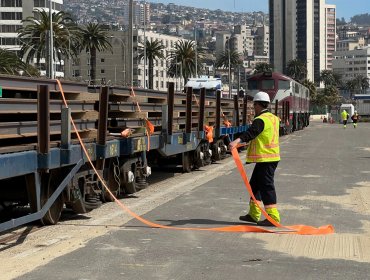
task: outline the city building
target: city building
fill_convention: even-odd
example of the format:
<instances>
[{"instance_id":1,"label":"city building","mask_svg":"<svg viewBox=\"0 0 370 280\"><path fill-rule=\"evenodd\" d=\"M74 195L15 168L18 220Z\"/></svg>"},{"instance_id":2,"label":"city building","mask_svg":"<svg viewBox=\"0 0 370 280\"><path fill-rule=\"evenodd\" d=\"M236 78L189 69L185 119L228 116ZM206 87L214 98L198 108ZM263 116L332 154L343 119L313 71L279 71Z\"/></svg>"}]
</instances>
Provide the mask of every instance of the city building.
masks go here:
<instances>
[{"instance_id":1,"label":"city building","mask_svg":"<svg viewBox=\"0 0 370 280\"><path fill-rule=\"evenodd\" d=\"M139 26L143 26L144 24L144 19L145 21L145 25L149 25L150 23L151 16L150 7L150 3L146 2L142 2L134 1L133 4L133 24ZM130 12L128 0L127 2L123 7L123 25L129 25L129 14Z\"/></svg>"},{"instance_id":2,"label":"city building","mask_svg":"<svg viewBox=\"0 0 370 280\"><path fill-rule=\"evenodd\" d=\"M370 46L366 47L347 51L338 51L334 53L333 67L333 71L341 75L344 80L349 80L355 78L356 76L361 75L370 78Z\"/></svg>"},{"instance_id":3,"label":"city building","mask_svg":"<svg viewBox=\"0 0 370 280\"><path fill-rule=\"evenodd\" d=\"M332 32L331 25L328 29L325 23L331 22L332 14L331 9L335 9L335 5L331 5L330 9L326 9L325 0L304 0L300 1L292 0L269 0L270 22L270 62L276 71L286 73L287 64L294 59L298 59L306 63L307 67L307 78L318 84L320 77L320 72L326 68L328 57L326 44L332 46L332 42L327 42L326 36L329 31ZM328 12L327 17L324 12Z\"/></svg>"},{"instance_id":4,"label":"city building","mask_svg":"<svg viewBox=\"0 0 370 280\"><path fill-rule=\"evenodd\" d=\"M326 62L325 69L332 70L332 66L333 54L336 50L336 5L332 5L326 4L325 7L325 29L326 33L324 37L326 40L325 48L326 56Z\"/></svg>"},{"instance_id":5,"label":"city building","mask_svg":"<svg viewBox=\"0 0 370 280\"><path fill-rule=\"evenodd\" d=\"M363 48L366 44L364 37L357 37L359 38L355 38L340 40L338 40L336 44L336 51L347 51L354 50L359 48Z\"/></svg>"},{"instance_id":6,"label":"city building","mask_svg":"<svg viewBox=\"0 0 370 280\"><path fill-rule=\"evenodd\" d=\"M41 10L49 11L49 1L45 0L0 0L0 48L1 48L16 52L21 49L17 31L22 25L22 20L34 15L33 11L43 9ZM55 61L54 66L55 71L54 75L57 77L64 77L63 69L64 61L59 62ZM52 4L53 10L58 11L62 10L63 4L63 0L52 0ZM45 58L41 58L40 63L40 75L46 75L45 66ZM36 64L36 59L34 61Z\"/></svg>"},{"instance_id":7,"label":"city building","mask_svg":"<svg viewBox=\"0 0 370 280\"><path fill-rule=\"evenodd\" d=\"M132 86L143 88L148 88L149 82L149 75L148 62L144 66L144 60L137 59L139 47L144 45L144 29L133 30L133 47L134 51L133 58L133 65L132 74L133 72L132 85L130 78L130 66L129 59L130 55L128 47L128 32L122 31L110 31L110 37L113 50L111 51L98 52L97 55L96 83L106 83L111 85ZM172 78L167 75L167 63L166 59L162 59L154 61L153 78L153 86L155 90L166 91L168 87L168 82L175 82L175 89L180 90L184 87L184 81L180 75ZM90 54L83 51L76 60L66 62L66 78L69 79L87 82L90 82ZM173 49L177 41L182 40L181 37L167 35L146 31L145 36L146 40L150 41L159 40L165 47L163 56L168 57ZM179 74L181 73L181 69L179 69Z\"/></svg>"},{"instance_id":8,"label":"city building","mask_svg":"<svg viewBox=\"0 0 370 280\"><path fill-rule=\"evenodd\" d=\"M22 20L30 16L33 16L33 11L36 9L43 9L47 11L49 10L49 1L43 0L0 0L0 47L9 50L16 51L20 50L20 46L19 41L17 37L17 29L22 27ZM57 11L62 10L63 0L52 0L53 9Z\"/></svg>"}]
</instances>

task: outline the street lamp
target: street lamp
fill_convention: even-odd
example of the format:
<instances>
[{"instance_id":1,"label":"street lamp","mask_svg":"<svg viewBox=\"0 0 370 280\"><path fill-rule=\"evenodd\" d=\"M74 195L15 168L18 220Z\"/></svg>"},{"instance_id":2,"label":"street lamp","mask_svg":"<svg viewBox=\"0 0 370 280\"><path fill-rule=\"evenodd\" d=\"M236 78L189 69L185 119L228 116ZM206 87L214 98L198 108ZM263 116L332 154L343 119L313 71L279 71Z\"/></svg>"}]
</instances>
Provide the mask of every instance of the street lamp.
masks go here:
<instances>
[{"instance_id":1,"label":"street lamp","mask_svg":"<svg viewBox=\"0 0 370 280\"><path fill-rule=\"evenodd\" d=\"M144 45L144 89L146 89L146 62L147 58L146 51L146 6L145 6L146 4L144 3L144 23L143 27L144 31L143 29Z\"/></svg>"},{"instance_id":2,"label":"street lamp","mask_svg":"<svg viewBox=\"0 0 370 280\"><path fill-rule=\"evenodd\" d=\"M231 67L231 61L230 44L231 36L230 36L227 42L228 44L228 63L229 69L228 73L229 77L229 98L232 98L232 88Z\"/></svg>"},{"instance_id":3,"label":"street lamp","mask_svg":"<svg viewBox=\"0 0 370 280\"><path fill-rule=\"evenodd\" d=\"M197 23L201 21L203 21L206 19L202 18L200 19L196 21L195 20L194 30L194 34L195 50L195 76L197 79L198 75L198 60L197 43Z\"/></svg>"},{"instance_id":4,"label":"street lamp","mask_svg":"<svg viewBox=\"0 0 370 280\"><path fill-rule=\"evenodd\" d=\"M49 45L50 49L49 50L50 55L49 56L49 74L51 79L54 79L54 64L53 66L54 61L53 54L54 50L53 41L53 30L52 7L52 3L54 3L50 0L49 3L49 8L50 26L50 32L49 41L50 39Z\"/></svg>"}]
</instances>

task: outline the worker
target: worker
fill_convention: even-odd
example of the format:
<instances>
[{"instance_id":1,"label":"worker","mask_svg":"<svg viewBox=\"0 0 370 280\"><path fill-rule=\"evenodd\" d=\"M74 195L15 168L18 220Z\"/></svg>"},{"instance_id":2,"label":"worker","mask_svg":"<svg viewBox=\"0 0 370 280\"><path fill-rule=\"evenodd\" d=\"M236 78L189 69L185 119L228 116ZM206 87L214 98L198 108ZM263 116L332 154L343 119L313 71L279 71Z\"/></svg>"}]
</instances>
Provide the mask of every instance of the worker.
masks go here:
<instances>
[{"instance_id":1,"label":"worker","mask_svg":"<svg viewBox=\"0 0 370 280\"><path fill-rule=\"evenodd\" d=\"M357 126L357 123L360 118L360 117L357 112L358 111L354 111L354 113L351 117L351 118L353 122L354 128L358 127Z\"/></svg>"},{"instance_id":2,"label":"worker","mask_svg":"<svg viewBox=\"0 0 370 280\"><path fill-rule=\"evenodd\" d=\"M344 126L344 128L346 128L348 117L349 119L349 115L346 110L343 109L343 110L341 114L342 121Z\"/></svg>"},{"instance_id":3,"label":"worker","mask_svg":"<svg viewBox=\"0 0 370 280\"><path fill-rule=\"evenodd\" d=\"M267 108L270 102L270 96L265 92L258 92L253 99L254 104L255 118L247 131L228 145L230 149L235 149L240 142L251 142L247 149L247 154L246 163L256 163L250 181L253 193L259 205L263 202L265 210L271 218L277 222L280 222L280 215L277 206L277 199L274 182L274 177L275 171L280 160L279 135L279 118L268 111ZM240 220L253 223L262 226L274 226L268 219L260 221L261 215L261 211L251 199L250 201L248 214L239 217Z\"/></svg>"}]
</instances>

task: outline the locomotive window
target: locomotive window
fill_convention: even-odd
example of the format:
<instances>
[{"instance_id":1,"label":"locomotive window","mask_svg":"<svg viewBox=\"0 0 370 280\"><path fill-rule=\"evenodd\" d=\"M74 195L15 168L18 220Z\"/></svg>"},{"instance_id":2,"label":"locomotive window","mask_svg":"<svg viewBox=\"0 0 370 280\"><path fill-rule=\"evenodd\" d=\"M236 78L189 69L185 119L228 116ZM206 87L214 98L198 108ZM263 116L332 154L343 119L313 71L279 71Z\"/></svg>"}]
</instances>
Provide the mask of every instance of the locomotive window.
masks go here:
<instances>
[{"instance_id":1,"label":"locomotive window","mask_svg":"<svg viewBox=\"0 0 370 280\"><path fill-rule=\"evenodd\" d=\"M283 90L287 90L290 89L290 81L280 80L278 82L278 88Z\"/></svg>"},{"instance_id":2,"label":"locomotive window","mask_svg":"<svg viewBox=\"0 0 370 280\"><path fill-rule=\"evenodd\" d=\"M248 89L251 90L256 90L258 89L258 85L256 80L249 80L248 83Z\"/></svg>"},{"instance_id":3,"label":"locomotive window","mask_svg":"<svg viewBox=\"0 0 370 280\"><path fill-rule=\"evenodd\" d=\"M262 89L274 89L275 87L274 85L275 81L273 80L263 80L262 83Z\"/></svg>"},{"instance_id":4,"label":"locomotive window","mask_svg":"<svg viewBox=\"0 0 370 280\"><path fill-rule=\"evenodd\" d=\"M295 84L295 93L299 94L299 85L297 84Z\"/></svg>"}]
</instances>

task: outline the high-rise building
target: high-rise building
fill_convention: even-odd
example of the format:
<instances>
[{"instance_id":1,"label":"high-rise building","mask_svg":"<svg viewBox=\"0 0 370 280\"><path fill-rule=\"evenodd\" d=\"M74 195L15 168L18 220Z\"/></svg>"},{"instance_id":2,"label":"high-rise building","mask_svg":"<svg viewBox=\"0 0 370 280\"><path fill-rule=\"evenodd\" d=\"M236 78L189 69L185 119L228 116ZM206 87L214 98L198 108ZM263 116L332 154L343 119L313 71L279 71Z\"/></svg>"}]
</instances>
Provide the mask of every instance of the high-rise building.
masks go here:
<instances>
[{"instance_id":1,"label":"high-rise building","mask_svg":"<svg viewBox=\"0 0 370 280\"><path fill-rule=\"evenodd\" d=\"M336 51L336 6L327 4L325 7L326 27L325 31L326 31L325 37L326 39L326 69L332 70L333 53Z\"/></svg>"},{"instance_id":2,"label":"high-rise building","mask_svg":"<svg viewBox=\"0 0 370 280\"><path fill-rule=\"evenodd\" d=\"M286 67L290 60L298 59L307 64L307 78L312 81L318 83L321 70L326 69L327 65L327 45L332 43L327 42L326 37L331 29L326 26L331 20L332 15L331 12L327 15L330 19L326 17L326 11L330 12L326 8L325 0L269 0L270 20L270 61L274 66L275 70L281 72L286 73ZM336 8L332 4L331 9Z\"/></svg>"},{"instance_id":3,"label":"high-rise building","mask_svg":"<svg viewBox=\"0 0 370 280\"><path fill-rule=\"evenodd\" d=\"M0 46L1 48L15 51L20 50L19 42L17 36L17 29L22 27L22 20L30 16L33 16L33 11L36 9L43 9L47 11L49 10L49 0L0 0ZM62 10L63 0L52 0L53 9L57 11Z\"/></svg>"},{"instance_id":4,"label":"high-rise building","mask_svg":"<svg viewBox=\"0 0 370 280\"><path fill-rule=\"evenodd\" d=\"M144 19L146 25L149 25L150 21L151 14L150 13L150 3L146 2L142 2L134 1L133 4L133 24L139 26L143 26L144 24ZM124 19L123 24L128 26L129 22L129 3L126 3L124 7Z\"/></svg>"}]
</instances>

